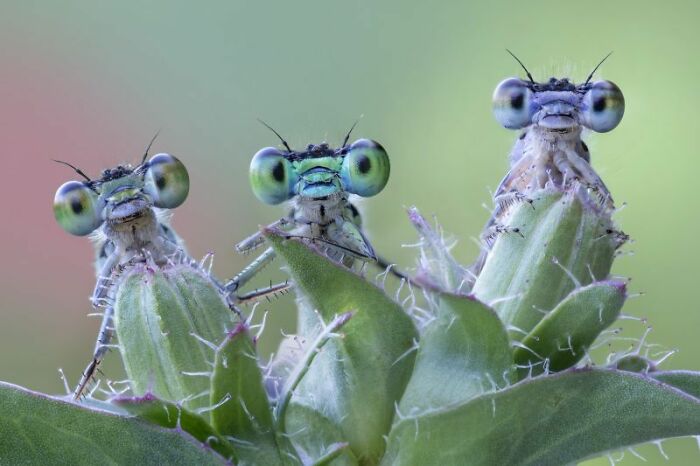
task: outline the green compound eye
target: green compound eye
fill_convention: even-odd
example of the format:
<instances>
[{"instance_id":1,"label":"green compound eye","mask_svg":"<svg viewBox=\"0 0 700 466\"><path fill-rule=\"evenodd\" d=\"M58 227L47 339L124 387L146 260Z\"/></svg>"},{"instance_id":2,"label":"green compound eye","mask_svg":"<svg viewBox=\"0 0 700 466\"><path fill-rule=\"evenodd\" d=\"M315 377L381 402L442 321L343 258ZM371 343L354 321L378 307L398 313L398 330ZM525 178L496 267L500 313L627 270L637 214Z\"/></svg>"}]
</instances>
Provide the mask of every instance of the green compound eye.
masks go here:
<instances>
[{"instance_id":1,"label":"green compound eye","mask_svg":"<svg viewBox=\"0 0 700 466\"><path fill-rule=\"evenodd\" d=\"M252 189L256 197L266 204L275 205L290 199L294 196L294 187L298 180L298 178L290 162L285 158L284 153L273 147L268 147L262 149L256 153L251 162L250 169L250 181Z\"/></svg>"},{"instance_id":2,"label":"green compound eye","mask_svg":"<svg viewBox=\"0 0 700 466\"><path fill-rule=\"evenodd\" d=\"M61 227L68 233L78 236L84 236L90 234L102 224L101 212L98 208L98 195L83 183L75 181L71 181L62 185L55 194L53 208L56 220Z\"/></svg>"},{"instance_id":3,"label":"green compound eye","mask_svg":"<svg viewBox=\"0 0 700 466\"><path fill-rule=\"evenodd\" d=\"M187 198L189 190L189 175L184 165L175 157L169 154L163 153L154 155L149 161L147 170L145 176L145 191L153 197L155 207L171 209L175 208L182 204Z\"/></svg>"},{"instance_id":4,"label":"green compound eye","mask_svg":"<svg viewBox=\"0 0 700 466\"><path fill-rule=\"evenodd\" d=\"M492 99L494 116L501 125L509 129L516 129L523 128L530 125L532 116L530 106L532 92L525 82L517 78L508 78L500 83L494 91Z\"/></svg>"},{"instance_id":5,"label":"green compound eye","mask_svg":"<svg viewBox=\"0 0 700 466\"><path fill-rule=\"evenodd\" d=\"M390 161L385 149L377 142L366 139L361 139L354 142L350 147L343 161L341 172L341 178L346 191L364 197L374 196L383 190L388 181L390 173Z\"/></svg>"},{"instance_id":6,"label":"green compound eye","mask_svg":"<svg viewBox=\"0 0 700 466\"><path fill-rule=\"evenodd\" d=\"M615 128L619 123L623 117L625 105L624 97L620 89L613 83L609 81L596 81L585 95L583 100L584 106L583 114L585 126L597 132L608 132Z\"/></svg>"}]
</instances>

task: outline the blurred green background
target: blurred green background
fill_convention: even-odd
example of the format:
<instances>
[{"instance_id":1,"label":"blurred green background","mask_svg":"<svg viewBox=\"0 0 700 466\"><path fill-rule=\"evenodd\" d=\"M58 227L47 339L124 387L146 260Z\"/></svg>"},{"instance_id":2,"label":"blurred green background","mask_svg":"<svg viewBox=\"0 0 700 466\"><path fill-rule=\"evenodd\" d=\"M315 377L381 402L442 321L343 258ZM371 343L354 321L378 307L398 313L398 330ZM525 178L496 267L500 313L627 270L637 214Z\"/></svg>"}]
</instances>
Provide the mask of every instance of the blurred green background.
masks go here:
<instances>
[{"instance_id":1,"label":"blurred green background","mask_svg":"<svg viewBox=\"0 0 700 466\"><path fill-rule=\"evenodd\" d=\"M93 283L92 250L86 239L70 237L55 224L50 206L56 188L75 175L48 159L66 159L93 175L120 162L136 162L155 130L162 130L153 149L175 153L191 170L191 197L177 212L173 223L195 256L216 251L215 271L221 278L233 275L250 259L234 254L232 244L282 215L282 208L261 205L250 192L247 176L249 160L258 149L278 142L255 118L264 118L297 147L324 140L337 145L353 122L363 114L354 136L376 138L389 150L393 175L385 192L362 203L367 229L376 249L408 269L414 264L414 251L401 246L415 240L403 208L415 204L426 214L435 214L447 230L460 238L454 254L466 264L478 253L474 240L488 216L489 190L496 187L507 166L507 155L516 134L500 128L491 115L490 96L500 79L523 73L503 49L512 48L540 80L556 74L580 81L609 50L616 51L598 74L619 84L628 102L622 125L609 134L587 136L594 164L618 201L629 204L616 218L635 241L627 249L636 253L617 260L615 273L633 278L632 289L646 294L627 303L626 313L648 317L654 329L648 339L679 351L663 367L700 369L700 314L698 310L698 207L696 183L700 57L700 4L693 2L590 1L586 2L495 1L485 2L353 1L341 2L211 1L207 2L3 1L0 22L0 152L2 159L0 191L5 206L0 228L0 363L0 379L51 392L63 391L57 368L64 368L72 386L91 353L99 322L85 316ZM281 328L292 332L291 297L273 303L262 351L271 352ZM697 464L700 458L695 442L686 439L663 443L672 464ZM653 464L667 464L655 446L638 449ZM624 320L626 336L640 336L645 325ZM118 374L118 361L112 356L107 375ZM264 279L281 276L276 262ZM628 452L623 465L641 462Z\"/></svg>"}]
</instances>

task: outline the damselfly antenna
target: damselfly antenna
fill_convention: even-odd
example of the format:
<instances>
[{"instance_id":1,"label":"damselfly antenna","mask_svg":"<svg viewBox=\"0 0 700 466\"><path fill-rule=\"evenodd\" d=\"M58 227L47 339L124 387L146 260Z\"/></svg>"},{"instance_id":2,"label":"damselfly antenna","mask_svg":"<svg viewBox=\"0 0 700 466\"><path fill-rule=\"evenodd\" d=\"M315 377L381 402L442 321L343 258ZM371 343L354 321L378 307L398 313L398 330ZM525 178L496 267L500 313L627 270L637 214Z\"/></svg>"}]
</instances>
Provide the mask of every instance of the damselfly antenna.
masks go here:
<instances>
[{"instance_id":1,"label":"damselfly antenna","mask_svg":"<svg viewBox=\"0 0 700 466\"><path fill-rule=\"evenodd\" d=\"M148 155L150 149L152 145L158 136L160 131L161 130L158 130L153 137L146 148L141 162L141 166L145 162Z\"/></svg>"},{"instance_id":2,"label":"damselfly antenna","mask_svg":"<svg viewBox=\"0 0 700 466\"><path fill-rule=\"evenodd\" d=\"M349 140L351 134L354 129L358 123L359 122L359 118L358 120L356 120L348 132L345 137L343 143L341 147L343 148L346 147Z\"/></svg>"},{"instance_id":3,"label":"damselfly antenna","mask_svg":"<svg viewBox=\"0 0 700 466\"><path fill-rule=\"evenodd\" d=\"M67 162L54 159L51 160L54 161L54 162L65 165L73 169L76 173L84 178L89 182L93 182L92 181L83 171L71 164Z\"/></svg>"},{"instance_id":4,"label":"damselfly antenna","mask_svg":"<svg viewBox=\"0 0 700 466\"><path fill-rule=\"evenodd\" d=\"M261 119L258 118L257 120L266 127L274 133L280 140L283 145L287 150L289 153L293 152L292 150L284 138L282 138L280 134L274 129L269 125Z\"/></svg>"},{"instance_id":5,"label":"damselfly antenna","mask_svg":"<svg viewBox=\"0 0 700 466\"><path fill-rule=\"evenodd\" d=\"M600 61L589 75L585 82L584 81L584 85L588 84L597 70L607 59L613 52L611 51Z\"/></svg>"},{"instance_id":6,"label":"damselfly antenna","mask_svg":"<svg viewBox=\"0 0 700 466\"><path fill-rule=\"evenodd\" d=\"M520 65L524 70L525 71L528 78L532 84L536 84L531 74L520 59L512 52L508 49L505 50L520 64Z\"/></svg>"}]
</instances>

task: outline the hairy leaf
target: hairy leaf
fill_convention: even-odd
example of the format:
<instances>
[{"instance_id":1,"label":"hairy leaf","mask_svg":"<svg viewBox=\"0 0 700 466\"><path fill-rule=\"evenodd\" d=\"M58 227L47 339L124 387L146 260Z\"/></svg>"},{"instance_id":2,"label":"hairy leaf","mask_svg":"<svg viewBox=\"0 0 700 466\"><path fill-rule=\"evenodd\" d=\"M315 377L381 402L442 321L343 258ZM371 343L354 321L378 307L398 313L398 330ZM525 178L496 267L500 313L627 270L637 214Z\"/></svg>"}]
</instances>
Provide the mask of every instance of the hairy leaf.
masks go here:
<instances>
[{"instance_id":1,"label":"hairy leaf","mask_svg":"<svg viewBox=\"0 0 700 466\"><path fill-rule=\"evenodd\" d=\"M226 329L235 327L235 316L224 302L210 277L188 265L179 265L171 265L151 271L147 268L137 269L125 276L116 296L114 321L123 362L134 393L141 395L151 391L160 398L176 402L191 410L209 406L209 398L194 396L209 390L211 367L209 363L214 357L214 351L201 341L217 344L224 338Z\"/></svg>"},{"instance_id":2,"label":"hairy leaf","mask_svg":"<svg viewBox=\"0 0 700 466\"><path fill-rule=\"evenodd\" d=\"M494 311L473 298L442 293L438 295L439 306L436 318L425 327L420 342L414 372L398 409L403 413L443 407L466 401L480 394L510 384L513 366L512 354L506 330Z\"/></svg>"},{"instance_id":3,"label":"hairy leaf","mask_svg":"<svg viewBox=\"0 0 700 466\"><path fill-rule=\"evenodd\" d=\"M316 410L300 404L294 404L289 409L292 414L288 416L287 427L290 432L289 436L296 447L305 464L310 464L322 460L334 446L340 444L344 437L337 427L337 423L323 416ZM358 466L358 460L349 448L344 448L332 462L332 466Z\"/></svg>"},{"instance_id":4,"label":"hairy leaf","mask_svg":"<svg viewBox=\"0 0 700 466\"><path fill-rule=\"evenodd\" d=\"M237 461L235 453L231 445L217 433L202 416L187 410L171 402L159 399L150 393L139 397L120 397L112 399L113 403L134 415L149 422L171 429L182 429L204 444L208 445L227 459Z\"/></svg>"},{"instance_id":5,"label":"hairy leaf","mask_svg":"<svg viewBox=\"0 0 700 466\"><path fill-rule=\"evenodd\" d=\"M520 202L510 207L504 217L499 219L502 232L496 233L493 245L488 254L472 290L475 296L487 304L498 301L493 307L507 326L512 326L529 333L543 317L542 311L550 311L576 287L568 274L573 274L577 281L585 285L593 281L607 279L617 245L609 212L600 210L590 199L584 199L575 192L563 192L557 189L544 189L536 192L532 203ZM520 339L523 335L513 332L510 337Z\"/></svg>"},{"instance_id":6,"label":"hairy leaf","mask_svg":"<svg viewBox=\"0 0 700 466\"><path fill-rule=\"evenodd\" d=\"M0 383L0 461L4 464L186 464L209 465L223 464L224 460L210 449L201 445L185 432L156 426L137 419L84 408L77 404L69 403L5 383Z\"/></svg>"},{"instance_id":7,"label":"hairy leaf","mask_svg":"<svg viewBox=\"0 0 700 466\"><path fill-rule=\"evenodd\" d=\"M411 320L399 305L385 295L381 290L353 272L319 255L297 240L285 238L267 229L265 234L279 256L286 261L298 292L312 309L306 313L306 332L303 337L309 340L314 338L311 322L315 318L317 332L339 315L352 311L352 318L341 330L343 338L330 340L314 360L293 396L287 418L295 416L293 405L302 405L318 412L337 426L343 437L335 441L347 441L360 461L376 462L384 449L384 435L389 431L394 413L394 408L403 393L412 369L415 356L413 349L417 332ZM319 450L328 446L319 444Z\"/></svg>"},{"instance_id":8,"label":"hairy leaf","mask_svg":"<svg viewBox=\"0 0 700 466\"><path fill-rule=\"evenodd\" d=\"M573 291L538 323L536 327L522 340L522 346L517 347L514 353L515 362L521 367L520 371L521 378L530 375L538 375L544 372L545 366L552 371L559 371L569 368L582 359L589 347L603 330L610 326L618 317L626 297L626 284L619 280L610 280L593 283Z\"/></svg>"},{"instance_id":9,"label":"hairy leaf","mask_svg":"<svg viewBox=\"0 0 700 466\"><path fill-rule=\"evenodd\" d=\"M407 212L410 221L418 233L421 241L419 264L417 275L417 281L451 292L459 292L461 286L470 280L469 272L456 261L450 252L450 247L447 243L440 229L429 224L416 207L410 207Z\"/></svg>"},{"instance_id":10,"label":"hairy leaf","mask_svg":"<svg viewBox=\"0 0 700 466\"><path fill-rule=\"evenodd\" d=\"M684 370L673 370L671 371L661 371L649 373L653 378L683 391L696 398L700 399L700 372Z\"/></svg>"},{"instance_id":11,"label":"hairy leaf","mask_svg":"<svg viewBox=\"0 0 700 466\"><path fill-rule=\"evenodd\" d=\"M394 425L388 441L387 452L382 464L395 466L420 464L424 466L477 465L535 465L539 466L568 464L615 449L660 438L700 434L700 400L644 375L607 369L567 370L558 374L525 380L503 391L478 397L460 405L415 416L406 416Z\"/></svg>"},{"instance_id":12,"label":"hairy leaf","mask_svg":"<svg viewBox=\"0 0 700 466\"><path fill-rule=\"evenodd\" d=\"M263 384L262 375L258 365L255 348L245 326L240 324L235 330L229 333L216 352L214 371L211 383L210 399L212 406L219 405L210 413L213 426L236 445L237 452L242 464L282 464L283 460L280 455L273 426L271 410Z\"/></svg>"}]
</instances>

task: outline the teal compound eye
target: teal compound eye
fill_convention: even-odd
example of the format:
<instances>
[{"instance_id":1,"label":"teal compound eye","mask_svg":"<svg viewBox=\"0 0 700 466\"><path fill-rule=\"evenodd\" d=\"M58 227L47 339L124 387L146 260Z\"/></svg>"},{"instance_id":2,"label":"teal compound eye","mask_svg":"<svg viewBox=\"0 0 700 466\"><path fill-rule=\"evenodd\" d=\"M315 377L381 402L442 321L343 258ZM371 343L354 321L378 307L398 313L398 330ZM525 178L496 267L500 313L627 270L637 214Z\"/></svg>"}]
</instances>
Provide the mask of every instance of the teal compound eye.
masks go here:
<instances>
[{"instance_id":1,"label":"teal compound eye","mask_svg":"<svg viewBox=\"0 0 700 466\"><path fill-rule=\"evenodd\" d=\"M508 129L519 129L530 125L532 120L531 107L530 105L533 92L525 82L517 78L508 78L500 83L494 91L492 99L493 103L493 112L496 119L501 125Z\"/></svg>"},{"instance_id":2,"label":"teal compound eye","mask_svg":"<svg viewBox=\"0 0 700 466\"><path fill-rule=\"evenodd\" d=\"M286 158L284 153L273 147L268 147L262 149L256 153L251 162L249 175L252 189L255 196L263 202L272 205L279 204L294 197L294 187L298 180L298 176L292 166L291 162Z\"/></svg>"},{"instance_id":3,"label":"teal compound eye","mask_svg":"<svg viewBox=\"0 0 700 466\"><path fill-rule=\"evenodd\" d=\"M349 192L364 197L374 196L383 190L388 181L390 174L390 161L387 152L379 143L368 139L361 139L354 142L349 148L344 158L341 169L341 178L345 189Z\"/></svg>"},{"instance_id":4,"label":"teal compound eye","mask_svg":"<svg viewBox=\"0 0 700 466\"><path fill-rule=\"evenodd\" d=\"M83 236L90 234L102 224L101 210L99 207L98 194L84 183L76 181L70 181L60 186L55 195L53 207L55 217L61 228L72 235Z\"/></svg>"},{"instance_id":5,"label":"teal compound eye","mask_svg":"<svg viewBox=\"0 0 700 466\"><path fill-rule=\"evenodd\" d=\"M620 89L613 83L609 81L596 81L586 93L583 99L583 124L592 130L601 133L610 131L618 125L622 118L624 113L625 105L624 97Z\"/></svg>"},{"instance_id":6,"label":"teal compound eye","mask_svg":"<svg viewBox=\"0 0 700 466\"><path fill-rule=\"evenodd\" d=\"M145 184L145 190L153 199L155 206L161 208L172 209L177 207L185 201L189 192L189 176L186 168L182 162L172 155L164 153L160 153L153 156L148 162L144 180Z\"/></svg>"}]
</instances>

